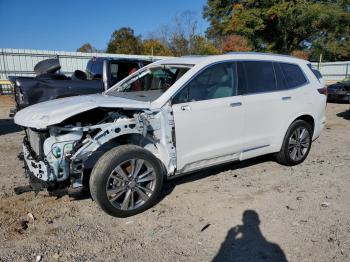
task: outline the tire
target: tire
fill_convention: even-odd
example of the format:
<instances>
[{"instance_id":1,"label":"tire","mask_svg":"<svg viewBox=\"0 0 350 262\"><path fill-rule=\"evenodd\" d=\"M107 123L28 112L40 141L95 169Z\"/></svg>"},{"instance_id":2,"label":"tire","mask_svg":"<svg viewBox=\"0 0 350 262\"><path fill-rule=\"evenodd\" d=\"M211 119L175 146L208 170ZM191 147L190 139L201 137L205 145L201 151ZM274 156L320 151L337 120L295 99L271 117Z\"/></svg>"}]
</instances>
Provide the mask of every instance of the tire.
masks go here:
<instances>
[{"instance_id":1,"label":"tire","mask_svg":"<svg viewBox=\"0 0 350 262\"><path fill-rule=\"evenodd\" d=\"M105 212L112 216L119 217L128 217L140 213L153 206L156 202L161 192L164 176L164 172L159 160L150 152L138 146L132 145L121 145L110 150L103 155L97 162L92 171L89 182L90 191L92 197Z\"/></svg>"},{"instance_id":2,"label":"tire","mask_svg":"<svg viewBox=\"0 0 350 262\"><path fill-rule=\"evenodd\" d=\"M293 166L302 163L306 158L309 153L311 147L312 141L313 130L309 123L305 121L301 120L297 120L291 124L287 131L280 151L275 155L277 162L283 165L289 166ZM302 132L308 132L306 133L300 133Z\"/></svg>"}]
</instances>

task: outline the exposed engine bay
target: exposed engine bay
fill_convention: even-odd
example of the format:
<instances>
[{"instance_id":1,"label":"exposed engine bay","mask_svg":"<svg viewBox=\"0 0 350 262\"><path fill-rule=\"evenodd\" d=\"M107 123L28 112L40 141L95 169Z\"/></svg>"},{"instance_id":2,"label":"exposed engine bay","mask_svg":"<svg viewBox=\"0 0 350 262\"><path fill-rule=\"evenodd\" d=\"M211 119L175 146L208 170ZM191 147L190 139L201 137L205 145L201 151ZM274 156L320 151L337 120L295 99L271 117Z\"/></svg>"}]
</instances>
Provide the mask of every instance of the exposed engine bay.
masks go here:
<instances>
[{"instance_id":1,"label":"exposed engine bay","mask_svg":"<svg viewBox=\"0 0 350 262\"><path fill-rule=\"evenodd\" d=\"M88 175L89 163L97 157L95 153L99 150L107 150L102 148L110 143L114 145L129 144L133 144L138 145L152 152L162 163L167 171L168 175L174 174L176 165L176 154L174 134L174 121L170 105L165 105L160 111L140 110L111 109L97 108L75 115L67 119L59 125L50 126L44 130L38 130L31 128L26 128L26 135L24 139L23 147L25 166L27 172L45 187L55 189L67 186L78 188L83 186L85 177L83 177Z\"/></svg>"}]
</instances>

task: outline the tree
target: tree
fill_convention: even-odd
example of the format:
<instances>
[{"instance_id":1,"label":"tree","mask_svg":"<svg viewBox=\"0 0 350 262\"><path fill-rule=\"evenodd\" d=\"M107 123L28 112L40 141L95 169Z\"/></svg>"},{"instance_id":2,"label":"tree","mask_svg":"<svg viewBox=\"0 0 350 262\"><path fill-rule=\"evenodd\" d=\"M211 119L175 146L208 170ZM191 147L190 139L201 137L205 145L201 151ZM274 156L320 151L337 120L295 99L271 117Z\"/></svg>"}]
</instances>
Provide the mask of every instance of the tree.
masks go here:
<instances>
[{"instance_id":1,"label":"tree","mask_svg":"<svg viewBox=\"0 0 350 262\"><path fill-rule=\"evenodd\" d=\"M189 53L193 55L214 55L219 54L219 50L215 47L215 45L206 38L202 36L198 35L194 35L192 41L192 46Z\"/></svg>"},{"instance_id":2,"label":"tree","mask_svg":"<svg viewBox=\"0 0 350 262\"><path fill-rule=\"evenodd\" d=\"M109 42L107 47L107 51L108 53L129 54L141 54L143 49L142 44L141 37L139 36L135 36L134 34L134 30L130 28L126 27L123 27L118 30L114 31Z\"/></svg>"},{"instance_id":3,"label":"tree","mask_svg":"<svg viewBox=\"0 0 350 262\"><path fill-rule=\"evenodd\" d=\"M172 55L176 56L191 55L203 55L218 54L219 52L216 48L211 41L209 41L206 37L199 35L197 26L198 22L196 15L193 11L188 10L176 15L173 20L174 22L170 25L166 24L161 26L149 34L149 39L156 39L170 50Z\"/></svg>"},{"instance_id":4,"label":"tree","mask_svg":"<svg viewBox=\"0 0 350 262\"><path fill-rule=\"evenodd\" d=\"M189 40L182 34L177 32L173 32L171 38L169 45L172 52L174 56L181 56L188 55L189 53Z\"/></svg>"},{"instance_id":5,"label":"tree","mask_svg":"<svg viewBox=\"0 0 350 262\"><path fill-rule=\"evenodd\" d=\"M301 59L308 60L310 59L311 52L310 50L308 51L299 50L295 50L290 54L293 56Z\"/></svg>"},{"instance_id":6,"label":"tree","mask_svg":"<svg viewBox=\"0 0 350 262\"><path fill-rule=\"evenodd\" d=\"M222 52L225 53L233 51L240 52L247 52L252 50L252 47L251 47L248 39L244 37L237 35L230 35L225 37L224 37L222 41L221 48Z\"/></svg>"},{"instance_id":7,"label":"tree","mask_svg":"<svg viewBox=\"0 0 350 262\"><path fill-rule=\"evenodd\" d=\"M206 31L206 34L209 38L218 43L221 43L221 39L225 34L225 30L232 16L232 7L236 1L232 0L208 0L206 5L203 8L203 16L210 24Z\"/></svg>"},{"instance_id":8,"label":"tree","mask_svg":"<svg viewBox=\"0 0 350 262\"><path fill-rule=\"evenodd\" d=\"M79 49L78 47L77 52L92 53L97 52L97 49L94 47L89 43L87 43L83 44Z\"/></svg>"},{"instance_id":9,"label":"tree","mask_svg":"<svg viewBox=\"0 0 350 262\"><path fill-rule=\"evenodd\" d=\"M171 51L164 43L157 39L148 39L143 41L143 54L146 55L165 56L171 56L173 55Z\"/></svg>"},{"instance_id":10,"label":"tree","mask_svg":"<svg viewBox=\"0 0 350 262\"><path fill-rule=\"evenodd\" d=\"M194 12L188 10L181 13L174 17L174 26L171 33L170 32L169 46L175 56L181 56L190 54L191 51L194 44L194 39L197 34L197 26L198 22Z\"/></svg>"},{"instance_id":11,"label":"tree","mask_svg":"<svg viewBox=\"0 0 350 262\"><path fill-rule=\"evenodd\" d=\"M232 34L237 34L248 38L256 50L284 53L289 54L295 50L303 50L311 47L315 50L322 50L322 52L328 53L331 59L344 59L350 55L349 48L349 41L350 13L345 10L345 4L349 1L315 1L295 0L291 1L275 0L268 1L264 0L253 1L251 0L231 1L215 0L208 0L207 4L204 8L203 15L210 23L207 33L208 37L214 37L217 43L221 41L223 37Z\"/></svg>"}]
</instances>

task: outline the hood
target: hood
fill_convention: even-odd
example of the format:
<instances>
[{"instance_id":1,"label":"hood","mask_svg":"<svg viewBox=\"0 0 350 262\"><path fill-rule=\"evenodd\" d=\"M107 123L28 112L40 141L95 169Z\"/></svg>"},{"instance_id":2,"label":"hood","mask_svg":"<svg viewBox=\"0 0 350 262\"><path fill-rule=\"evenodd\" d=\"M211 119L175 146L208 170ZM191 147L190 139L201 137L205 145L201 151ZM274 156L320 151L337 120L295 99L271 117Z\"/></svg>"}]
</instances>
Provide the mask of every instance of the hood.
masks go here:
<instances>
[{"instance_id":1,"label":"hood","mask_svg":"<svg viewBox=\"0 0 350 262\"><path fill-rule=\"evenodd\" d=\"M150 107L150 102L140 101L101 94L90 95L78 96L63 98L36 104L28 107L17 112L14 119L15 123L21 126L34 128L37 129L44 129L51 125L58 124L70 117L89 110L100 107L109 108L145 109Z\"/></svg>"}]
</instances>

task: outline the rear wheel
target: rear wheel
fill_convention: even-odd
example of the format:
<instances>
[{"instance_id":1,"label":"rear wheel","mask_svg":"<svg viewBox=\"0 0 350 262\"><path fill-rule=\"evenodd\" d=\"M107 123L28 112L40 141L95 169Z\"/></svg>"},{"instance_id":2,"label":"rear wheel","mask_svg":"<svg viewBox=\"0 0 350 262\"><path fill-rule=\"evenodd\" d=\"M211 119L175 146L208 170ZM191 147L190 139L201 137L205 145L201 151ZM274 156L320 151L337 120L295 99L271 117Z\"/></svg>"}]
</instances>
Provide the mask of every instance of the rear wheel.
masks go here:
<instances>
[{"instance_id":1,"label":"rear wheel","mask_svg":"<svg viewBox=\"0 0 350 262\"><path fill-rule=\"evenodd\" d=\"M152 153L140 147L132 145L123 145L112 149L103 155L96 164L91 174L90 181L90 190L93 198L105 212L113 216L120 217L125 217L137 214L147 209L156 203L161 191L164 176L160 162Z\"/></svg>"},{"instance_id":2,"label":"rear wheel","mask_svg":"<svg viewBox=\"0 0 350 262\"><path fill-rule=\"evenodd\" d=\"M294 122L289 128L285 136L280 152L276 154L276 159L280 164L291 166L296 165L303 162L306 158L310 150L312 141L312 129L310 125L306 122L302 120L298 120Z\"/></svg>"}]
</instances>

